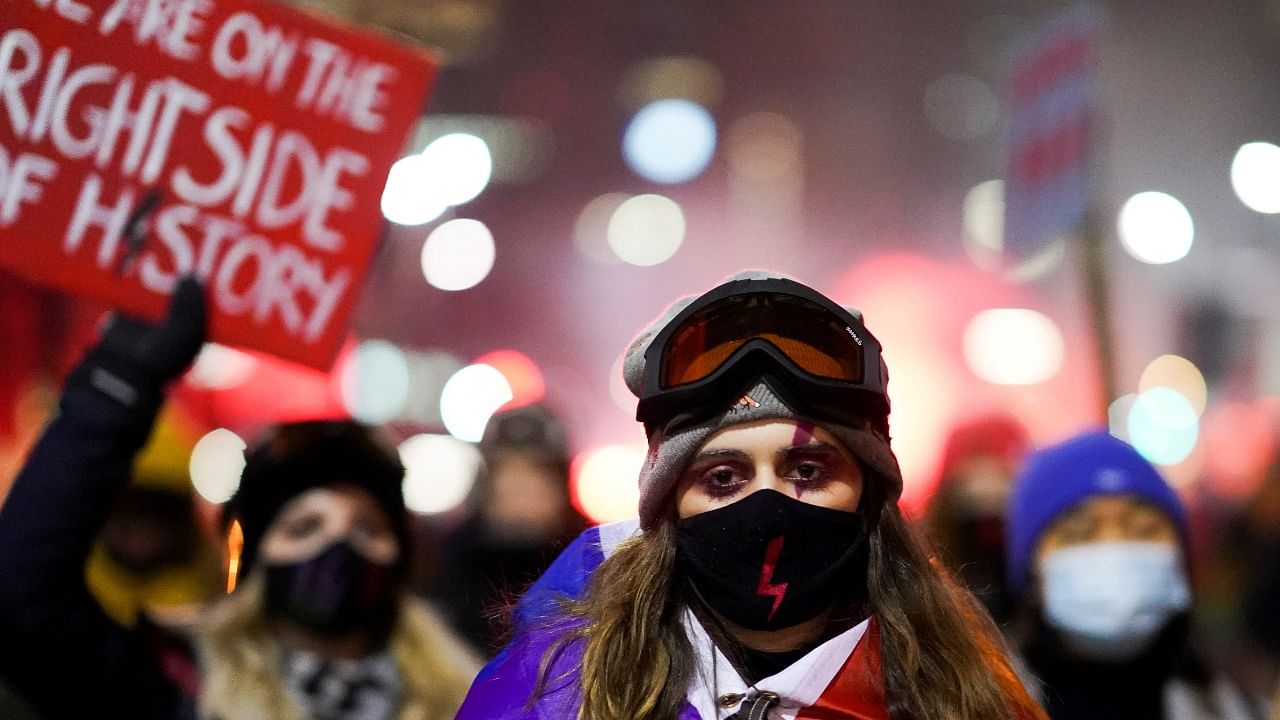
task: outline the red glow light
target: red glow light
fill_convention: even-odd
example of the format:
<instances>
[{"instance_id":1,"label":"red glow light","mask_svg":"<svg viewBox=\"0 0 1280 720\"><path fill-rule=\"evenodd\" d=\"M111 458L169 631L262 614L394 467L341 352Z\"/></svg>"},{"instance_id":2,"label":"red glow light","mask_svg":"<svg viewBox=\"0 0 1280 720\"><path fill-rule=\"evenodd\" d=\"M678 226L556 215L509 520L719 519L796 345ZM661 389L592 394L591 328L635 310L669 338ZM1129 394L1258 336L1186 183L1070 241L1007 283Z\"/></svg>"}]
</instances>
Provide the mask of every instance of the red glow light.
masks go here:
<instances>
[{"instance_id":1,"label":"red glow light","mask_svg":"<svg viewBox=\"0 0 1280 720\"><path fill-rule=\"evenodd\" d=\"M1010 411L1025 422L1033 440L1042 441L1063 436L1091 421L1095 387L1092 355L1080 355L1081 349L1070 342L1073 327L1061 328L1069 343L1063 370L1049 381L1035 387L991 385L976 378L966 367L962 341L965 327L978 312L995 307L1041 307L1031 290L991 276L963 261L946 262L903 252L875 256L848 269L830 285L833 299L864 311L867 328L881 341L890 374L889 392L892 405L890 420L894 448L905 479L902 505L909 511L920 511L932 490L945 439L954 422L984 411Z\"/></svg>"},{"instance_id":2,"label":"red glow light","mask_svg":"<svg viewBox=\"0 0 1280 720\"><path fill-rule=\"evenodd\" d=\"M502 349L485 353L474 360L474 364L486 364L498 370L511 386L513 398L500 409L509 409L535 403L545 396L545 384L542 373L534 361L522 352L512 349Z\"/></svg>"},{"instance_id":3,"label":"red glow light","mask_svg":"<svg viewBox=\"0 0 1280 720\"><path fill-rule=\"evenodd\" d=\"M601 523L636 517L639 498L638 475L645 461L646 449L644 443L602 445L578 454L571 463L570 476L570 499L575 508L592 522Z\"/></svg>"},{"instance_id":4,"label":"red glow light","mask_svg":"<svg viewBox=\"0 0 1280 720\"><path fill-rule=\"evenodd\" d=\"M208 428L225 427L238 432L247 431L252 434L267 424L322 418L345 418L349 416L341 401L336 371L324 372L259 352L243 351L255 358L254 371L246 381L234 387L218 390L199 389L184 383L177 388L177 395L190 409L191 414ZM349 339L333 368L340 368L354 349L354 342Z\"/></svg>"},{"instance_id":5,"label":"red glow light","mask_svg":"<svg viewBox=\"0 0 1280 720\"><path fill-rule=\"evenodd\" d=\"M1205 476L1215 494L1232 499L1245 499L1256 489L1268 465L1276 457L1275 418L1263 402L1251 404L1235 401L1210 407L1202 417L1201 428L1201 442L1205 452Z\"/></svg>"}]
</instances>

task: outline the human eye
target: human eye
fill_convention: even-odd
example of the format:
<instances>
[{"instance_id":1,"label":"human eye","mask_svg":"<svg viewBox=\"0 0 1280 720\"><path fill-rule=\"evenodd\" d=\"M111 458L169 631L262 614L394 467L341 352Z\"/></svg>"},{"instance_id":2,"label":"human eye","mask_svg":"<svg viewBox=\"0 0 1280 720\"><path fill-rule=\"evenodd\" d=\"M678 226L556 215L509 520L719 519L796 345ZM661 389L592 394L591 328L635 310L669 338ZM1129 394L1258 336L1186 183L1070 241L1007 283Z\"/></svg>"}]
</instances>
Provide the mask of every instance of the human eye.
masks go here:
<instances>
[{"instance_id":1,"label":"human eye","mask_svg":"<svg viewBox=\"0 0 1280 720\"><path fill-rule=\"evenodd\" d=\"M822 450L806 451L791 453L786 462L786 467L782 468L782 477L804 489L815 489L825 486L835 479L842 467L841 458L837 455Z\"/></svg>"},{"instance_id":2,"label":"human eye","mask_svg":"<svg viewBox=\"0 0 1280 720\"><path fill-rule=\"evenodd\" d=\"M1156 512L1143 512L1135 515L1129 522L1129 530L1131 535L1141 539L1148 539L1160 536L1164 530L1166 526L1163 520Z\"/></svg>"},{"instance_id":3,"label":"human eye","mask_svg":"<svg viewBox=\"0 0 1280 720\"><path fill-rule=\"evenodd\" d=\"M1093 539L1094 531L1094 524L1086 517L1067 517L1060 523L1058 535L1061 541L1068 544L1076 544L1088 542Z\"/></svg>"},{"instance_id":4,"label":"human eye","mask_svg":"<svg viewBox=\"0 0 1280 720\"><path fill-rule=\"evenodd\" d=\"M747 483L747 477L738 469L728 464L719 464L705 470L698 476L698 483L705 493L713 497L725 497L735 494Z\"/></svg>"},{"instance_id":5,"label":"human eye","mask_svg":"<svg viewBox=\"0 0 1280 720\"><path fill-rule=\"evenodd\" d=\"M797 483L807 485L817 485L824 484L829 478L830 474L829 469L822 463L810 460L801 462L795 465L788 474L788 477Z\"/></svg>"},{"instance_id":6,"label":"human eye","mask_svg":"<svg viewBox=\"0 0 1280 720\"><path fill-rule=\"evenodd\" d=\"M374 540L378 540L392 536L392 532L390 527L386 521L379 517L361 517L356 522L354 528L357 534L367 539Z\"/></svg>"},{"instance_id":7,"label":"human eye","mask_svg":"<svg viewBox=\"0 0 1280 720\"><path fill-rule=\"evenodd\" d=\"M295 539L300 539L308 537L319 531L322 525L322 520L319 515L309 513L292 517L285 521L283 529L288 536Z\"/></svg>"}]
</instances>

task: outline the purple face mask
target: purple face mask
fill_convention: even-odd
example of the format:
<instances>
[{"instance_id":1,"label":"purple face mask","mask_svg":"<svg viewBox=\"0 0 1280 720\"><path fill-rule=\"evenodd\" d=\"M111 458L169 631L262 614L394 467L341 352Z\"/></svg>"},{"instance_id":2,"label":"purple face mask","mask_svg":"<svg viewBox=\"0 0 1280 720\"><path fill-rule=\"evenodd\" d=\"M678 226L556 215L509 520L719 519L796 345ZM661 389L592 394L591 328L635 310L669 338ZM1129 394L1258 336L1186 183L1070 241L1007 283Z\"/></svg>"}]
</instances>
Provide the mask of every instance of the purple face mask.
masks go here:
<instances>
[{"instance_id":1,"label":"purple face mask","mask_svg":"<svg viewBox=\"0 0 1280 720\"><path fill-rule=\"evenodd\" d=\"M292 621L316 635L329 637L346 635L355 632L377 632L389 629L395 617L399 593L399 568L394 564L383 564L368 559L345 540L338 540L313 557L293 563L266 565L265 604L270 615Z\"/></svg>"}]
</instances>

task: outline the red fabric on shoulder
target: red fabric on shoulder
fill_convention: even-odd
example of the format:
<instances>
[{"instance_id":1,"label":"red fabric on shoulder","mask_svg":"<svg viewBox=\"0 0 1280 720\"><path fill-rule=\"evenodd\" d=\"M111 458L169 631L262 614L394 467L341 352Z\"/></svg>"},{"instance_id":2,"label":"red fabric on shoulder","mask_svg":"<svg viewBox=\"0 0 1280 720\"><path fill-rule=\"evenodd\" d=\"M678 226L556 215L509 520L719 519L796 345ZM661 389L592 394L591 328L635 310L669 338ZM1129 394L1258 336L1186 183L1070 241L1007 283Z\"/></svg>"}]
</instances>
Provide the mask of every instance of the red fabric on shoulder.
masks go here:
<instances>
[{"instance_id":1,"label":"red fabric on shoulder","mask_svg":"<svg viewBox=\"0 0 1280 720\"><path fill-rule=\"evenodd\" d=\"M797 720L889 720L884 694L878 626L876 619L872 617L863 638L832 681L814 704L801 710L797 715Z\"/></svg>"},{"instance_id":2,"label":"red fabric on shoulder","mask_svg":"<svg viewBox=\"0 0 1280 720\"><path fill-rule=\"evenodd\" d=\"M199 697L202 685L201 671L196 660L194 648L189 640L175 632L157 624L143 612L139 617L135 630L149 647L164 676L177 688L184 698L193 700Z\"/></svg>"}]
</instances>

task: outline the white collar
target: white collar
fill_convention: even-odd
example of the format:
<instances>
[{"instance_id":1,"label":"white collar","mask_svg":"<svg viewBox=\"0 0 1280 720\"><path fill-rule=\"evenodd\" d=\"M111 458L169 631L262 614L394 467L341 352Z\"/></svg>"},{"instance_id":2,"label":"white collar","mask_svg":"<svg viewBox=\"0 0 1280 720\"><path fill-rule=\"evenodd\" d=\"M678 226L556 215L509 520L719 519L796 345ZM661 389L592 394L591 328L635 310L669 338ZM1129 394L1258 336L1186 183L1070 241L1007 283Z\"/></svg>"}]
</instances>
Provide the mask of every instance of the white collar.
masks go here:
<instances>
[{"instance_id":1,"label":"white collar","mask_svg":"<svg viewBox=\"0 0 1280 720\"><path fill-rule=\"evenodd\" d=\"M717 648L693 612L687 608L682 619L697 658L697 671L686 696L689 703L694 706L703 720L719 720L737 712L738 705L722 709L716 701L726 694L753 694L757 691L771 691L781 698L779 705L771 711L770 717L782 720L794 720L800 710L815 703L850 657L867 630L869 619L824 642L781 671L750 686L744 682L725 655Z\"/></svg>"}]
</instances>

